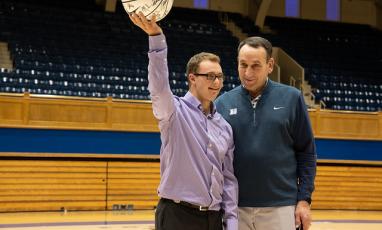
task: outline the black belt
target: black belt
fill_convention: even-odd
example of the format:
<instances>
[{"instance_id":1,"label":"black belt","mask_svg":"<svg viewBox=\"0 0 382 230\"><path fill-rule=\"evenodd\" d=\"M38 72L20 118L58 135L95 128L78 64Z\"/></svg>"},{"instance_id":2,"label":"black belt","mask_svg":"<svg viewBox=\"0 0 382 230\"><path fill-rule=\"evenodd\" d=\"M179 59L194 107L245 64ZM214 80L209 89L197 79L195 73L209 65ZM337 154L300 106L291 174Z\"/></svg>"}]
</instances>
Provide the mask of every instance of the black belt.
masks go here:
<instances>
[{"instance_id":1,"label":"black belt","mask_svg":"<svg viewBox=\"0 0 382 230\"><path fill-rule=\"evenodd\" d=\"M192 208L197 209L200 211L206 212L204 211L209 211L209 209L209 207L205 206L200 206L189 203L184 201L168 199L166 198L160 198L165 201L169 201L177 204L181 204L180 205ZM210 210L210 211L214 211L215 210Z\"/></svg>"}]
</instances>

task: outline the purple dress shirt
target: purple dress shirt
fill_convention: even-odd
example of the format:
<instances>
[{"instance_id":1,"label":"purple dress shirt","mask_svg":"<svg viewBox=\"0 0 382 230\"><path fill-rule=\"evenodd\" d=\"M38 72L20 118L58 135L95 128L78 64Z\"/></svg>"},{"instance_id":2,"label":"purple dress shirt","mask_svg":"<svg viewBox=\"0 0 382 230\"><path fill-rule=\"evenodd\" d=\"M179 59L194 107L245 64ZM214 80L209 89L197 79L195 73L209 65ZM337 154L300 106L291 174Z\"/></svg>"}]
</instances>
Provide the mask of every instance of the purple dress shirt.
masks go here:
<instances>
[{"instance_id":1,"label":"purple dress shirt","mask_svg":"<svg viewBox=\"0 0 382 230\"><path fill-rule=\"evenodd\" d=\"M149 58L148 74L149 84L148 88L151 96L154 115L159 121L162 144L160 154L161 180L158 190L159 196L168 199L185 201L194 204L207 207L211 210L225 209L224 222L227 230L238 230L237 210L238 190L238 184L233 172L233 152L234 148L232 128L216 110L214 104L211 114L207 115L203 113L200 101L189 92L183 97L174 96L170 90L167 60L167 47L165 35L149 36L149 44L150 50L148 54Z\"/></svg>"}]
</instances>

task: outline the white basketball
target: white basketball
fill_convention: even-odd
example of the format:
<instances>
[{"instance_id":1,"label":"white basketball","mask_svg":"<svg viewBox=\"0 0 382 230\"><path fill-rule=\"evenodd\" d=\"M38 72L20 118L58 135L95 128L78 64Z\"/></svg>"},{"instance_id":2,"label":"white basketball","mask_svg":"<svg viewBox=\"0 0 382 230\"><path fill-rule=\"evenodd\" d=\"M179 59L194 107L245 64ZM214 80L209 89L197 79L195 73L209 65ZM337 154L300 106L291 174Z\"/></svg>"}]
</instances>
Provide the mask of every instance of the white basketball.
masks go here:
<instances>
[{"instance_id":1,"label":"white basketball","mask_svg":"<svg viewBox=\"0 0 382 230\"><path fill-rule=\"evenodd\" d=\"M156 21L158 21L162 19L168 14L171 9L173 4L173 0L121 0L124 8L125 9L127 13L137 13L141 12L149 19L151 19L152 15L156 13Z\"/></svg>"}]
</instances>

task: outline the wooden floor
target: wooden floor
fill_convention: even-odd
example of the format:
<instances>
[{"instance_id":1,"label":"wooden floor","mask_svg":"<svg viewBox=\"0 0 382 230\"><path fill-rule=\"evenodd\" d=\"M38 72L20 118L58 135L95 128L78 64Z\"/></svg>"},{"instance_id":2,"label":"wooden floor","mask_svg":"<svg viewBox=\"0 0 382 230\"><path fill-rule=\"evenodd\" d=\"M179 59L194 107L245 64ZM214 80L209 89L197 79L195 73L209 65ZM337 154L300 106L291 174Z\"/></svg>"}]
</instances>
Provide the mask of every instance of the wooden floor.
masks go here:
<instances>
[{"instance_id":1,"label":"wooden floor","mask_svg":"<svg viewBox=\"0 0 382 230\"><path fill-rule=\"evenodd\" d=\"M14 213L0 213L0 229L17 230L83 230L99 230L103 229L114 230L154 230L154 211L148 211L110 211L106 212L100 211L87 212L83 211L71 212L36 212ZM339 211L313 210L313 217L314 221L310 230L382 230L382 211L375 212L369 211Z\"/></svg>"}]
</instances>

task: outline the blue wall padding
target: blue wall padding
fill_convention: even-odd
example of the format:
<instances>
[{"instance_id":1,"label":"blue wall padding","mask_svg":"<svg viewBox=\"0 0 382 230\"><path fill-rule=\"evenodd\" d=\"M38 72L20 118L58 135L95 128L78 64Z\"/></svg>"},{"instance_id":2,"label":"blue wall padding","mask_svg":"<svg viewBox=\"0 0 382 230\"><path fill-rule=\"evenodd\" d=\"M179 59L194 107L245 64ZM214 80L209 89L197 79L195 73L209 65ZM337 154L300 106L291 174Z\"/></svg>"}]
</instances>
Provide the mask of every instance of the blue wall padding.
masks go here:
<instances>
[{"instance_id":1,"label":"blue wall padding","mask_svg":"<svg viewBox=\"0 0 382 230\"><path fill-rule=\"evenodd\" d=\"M0 128L0 152L26 152L49 153L100 153L104 154L108 153L113 154L159 154L160 150L160 137L159 133L123 132L101 131L85 131L63 130L25 129ZM316 139L318 159L358 160L363 160L382 161L382 141L366 141L346 140Z\"/></svg>"},{"instance_id":2,"label":"blue wall padding","mask_svg":"<svg viewBox=\"0 0 382 230\"><path fill-rule=\"evenodd\" d=\"M361 160L382 161L382 141L367 141L345 140L338 140L320 139L316 139L316 143L317 149L318 159L328 159L351 160Z\"/></svg>"},{"instance_id":3,"label":"blue wall padding","mask_svg":"<svg viewBox=\"0 0 382 230\"><path fill-rule=\"evenodd\" d=\"M160 140L159 133L144 133L122 132L100 131L47 130L41 129L12 129L4 128L0 130L0 152L27 152L50 153L100 153L104 154L108 153L117 154L159 154L160 146Z\"/></svg>"}]
</instances>

